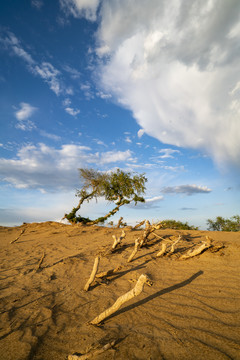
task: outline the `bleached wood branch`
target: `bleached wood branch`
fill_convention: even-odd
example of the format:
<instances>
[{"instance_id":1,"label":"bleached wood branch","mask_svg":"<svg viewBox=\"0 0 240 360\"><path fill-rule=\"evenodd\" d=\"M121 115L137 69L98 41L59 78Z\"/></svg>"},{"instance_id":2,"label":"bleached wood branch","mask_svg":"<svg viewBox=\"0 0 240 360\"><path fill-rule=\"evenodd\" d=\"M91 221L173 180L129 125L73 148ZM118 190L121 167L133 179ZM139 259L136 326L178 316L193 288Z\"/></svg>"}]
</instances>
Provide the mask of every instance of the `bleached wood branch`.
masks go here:
<instances>
[{"instance_id":1,"label":"bleached wood branch","mask_svg":"<svg viewBox=\"0 0 240 360\"><path fill-rule=\"evenodd\" d=\"M186 254L183 254L180 258L181 260L185 260L191 258L200 254L205 250L211 247L212 245L211 243L212 239L207 236L206 235L206 239L205 243L204 240L201 245L194 249L189 250Z\"/></svg>"},{"instance_id":2,"label":"bleached wood branch","mask_svg":"<svg viewBox=\"0 0 240 360\"><path fill-rule=\"evenodd\" d=\"M139 295L142 291L144 287L144 285L148 279L146 275L142 274L139 278L134 288L128 292L118 298L114 304L109 308L107 309L91 321L90 324L95 325L97 325L101 323L104 319L108 317L114 313L126 302Z\"/></svg>"},{"instance_id":3,"label":"bleached wood branch","mask_svg":"<svg viewBox=\"0 0 240 360\"><path fill-rule=\"evenodd\" d=\"M91 358L101 354L107 350L112 348L115 344L116 342L115 340L109 343L108 343L101 348L102 349L93 350L85 354L78 356L80 355L70 355L68 356L68 360L87 360Z\"/></svg>"},{"instance_id":4,"label":"bleached wood branch","mask_svg":"<svg viewBox=\"0 0 240 360\"><path fill-rule=\"evenodd\" d=\"M162 243L162 249L160 250L156 256L159 257L165 254L167 246L165 243Z\"/></svg>"},{"instance_id":5,"label":"bleached wood branch","mask_svg":"<svg viewBox=\"0 0 240 360\"><path fill-rule=\"evenodd\" d=\"M135 241L135 244L134 249L128 259L127 262L131 262L134 257L136 254L140 246L140 240L138 237Z\"/></svg>"},{"instance_id":6,"label":"bleached wood branch","mask_svg":"<svg viewBox=\"0 0 240 360\"><path fill-rule=\"evenodd\" d=\"M95 278L96 274L97 273L99 264L100 258L98 255L95 259L93 269L89 279L84 287L84 290L87 291L88 291L90 286L93 282Z\"/></svg>"},{"instance_id":7,"label":"bleached wood branch","mask_svg":"<svg viewBox=\"0 0 240 360\"><path fill-rule=\"evenodd\" d=\"M146 220L144 220L134 226L132 229L134 230L140 227L144 224Z\"/></svg>"},{"instance_id":8,"label":"bleached wood branch","mask_svg":"<svg viewBox=\"0 0 240 360\"><path fill-rule=\"evenodd\" d=\"M45 256L45 252L43 252L43 254L39 262L38 263L36 270L39 270L43 261L43 260Z\"/></svg>"},{"instance_id":9,"label":"bleached wood branch","mask_svg":"<svg viewBox=\"0 0 240 360\"><path fill-rule=\"evenodd\" d=\"M115 269L113 269L103 272L100 273L95 276L97 278L101 278L105 277L110 276L115 273L121 270L122 268L122 266L120 266L116 267Z\"/></svg>"},{"instance_id":10,"label":"bleached wood branch","mask_svg":"<svg viewBox=\"0 0 240 360\"><path fill-rule=\"evenodd\" d=\"M10 244L12 244L18 240L19 240L19 239L24 232L25 232L26 228L24 228L23 230L22 228L20 235L15 239L10 242Z\"/></svg>"},{"instance_id":11,"label":"bleached wood branch","mask_svg":"<svg viewBox=\"0 0 240 360\"><path fill-rule=\"evenodd\" d=\"M155 231L153 230L157 230L161 228L162 226L162 224L161 223L153 224L152 226L148 220L145 223L145 228L142 238L140 242L140 247L141 247L147 243L148 236L153 232Z\"/></svg>"},{"instance_id":12,"label":"bleached wood branch","mask_svg":"<svg viewBox=\"0 0 240 360\"><path fill-rule=\"evenodd\" d=\"M169 254L173 253L175 251L175 247L178 242L182 239L181 235L180 234L178 238L175 242L172 243L171 248Z\"/></svg>"},{"instance_id":13,"label":"bleached wood branch","mask_svg":"<svg viewBox=\"0 0 240 360\"><path fill-rule=\"evenodd\" d=\"M114 240L114 242L112 246L112 250L116 249L117 247L121 245L121 241L125 238L126 235L124 230L123 229L121 236L117 238L115 235L112 235L112 236Z\"/></svg>"}]
</instances>

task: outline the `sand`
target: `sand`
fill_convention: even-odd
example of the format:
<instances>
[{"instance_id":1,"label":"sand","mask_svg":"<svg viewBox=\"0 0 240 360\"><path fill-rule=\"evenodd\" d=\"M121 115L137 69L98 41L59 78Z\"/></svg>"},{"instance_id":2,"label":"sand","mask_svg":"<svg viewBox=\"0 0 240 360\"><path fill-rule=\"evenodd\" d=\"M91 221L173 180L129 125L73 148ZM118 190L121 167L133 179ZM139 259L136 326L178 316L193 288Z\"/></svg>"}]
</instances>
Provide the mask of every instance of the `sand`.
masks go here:
<instances>
[{"instance_id":1,"label":"sand","mask_svg":"<svg viewBox=\"0 0 240 360\"><path fill-rule=\"evenodd\" d=\"M106 228L96 226L88 227L47 222L41 223L24 224L19 227L0 227L0 246L1 250L0 267L1 286L0 299L0 360L23 360L27 359L42 360L65 359L71 354L87 354L93 359L146 359L150 360L169 359L240 359L240 291L239 287L240 261L240 233L197 231L157 230L157 235L173 241L180 233L183 237L172 256L156 257L157 252L161 249L162 240L152 234L148 245L138 251L132 262L126 263L133 249L136 237L142 234L143 230L126 229L126 237L123 241L123 246L112 253L111 248L113 242L112 235L121 236L121 229ZM141 274L147 274L152 282L152 286L145 285L143 292L125 304L99 326L88 325L90 321L115 302L117 298L133 288ZM179 260L179 256L204 239L206 235L211 236L214 245L225 246L215 253L211 248L200 255L188 260ZM86 293L83 289L90 275L96 255L101 256L98 273L121 266L120 270L107 278L94 282ZM110 342L115 342L114 346L101 354L93 353Z\"/></svg>"}]
</instances>

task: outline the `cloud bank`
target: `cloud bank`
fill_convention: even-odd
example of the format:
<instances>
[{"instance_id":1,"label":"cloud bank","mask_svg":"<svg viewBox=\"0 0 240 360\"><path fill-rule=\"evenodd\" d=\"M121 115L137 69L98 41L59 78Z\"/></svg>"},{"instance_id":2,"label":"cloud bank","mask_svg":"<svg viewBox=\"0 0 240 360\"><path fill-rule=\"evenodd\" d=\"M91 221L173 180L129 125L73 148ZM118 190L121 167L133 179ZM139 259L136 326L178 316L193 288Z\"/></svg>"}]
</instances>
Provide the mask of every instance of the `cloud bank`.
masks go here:
<instances>
[{"instance_id":1,"label":"cloud bank","mask_svg":"<svg viewBox=\"0 0 240 360\"><path fill-rule=\"evenodd\" d=\"M230 166L240 169L240 143L239 139L240 129L239 117L240 113L240 64L239 60L240 50L240 1L208 0L204 1L190 0L150 0L124 0L120 1L102 0L100 11L100 22L97 34L98 47L96 51L102 61L99 80L103 91L112 94L119 104L131 110L142 130L140 135L144 132L166 144L197 149L210 156L221 169Z\"/></svg>"},{"instance_id":2,"label":"cloud bank","mask_svg":"<svg viewBox=\"0 0 240 360\"><path fill-rule=\"evenodd\" d=\"M88 147L79 145L67 144L63 145L58 149L41 143L37 145L30 145L22 146L18 152L16 158L10 159L4 158L0 158L0 166L1 180L11 184L16 188L33 189L37 189L43 192L48 191L55 192L61 190L65 191L73 189L80 186L78 168L102 166L106 164L116 165L131 159L131 151L111 151L99 153L95 153Z\"/></svg>"}]
</instances>

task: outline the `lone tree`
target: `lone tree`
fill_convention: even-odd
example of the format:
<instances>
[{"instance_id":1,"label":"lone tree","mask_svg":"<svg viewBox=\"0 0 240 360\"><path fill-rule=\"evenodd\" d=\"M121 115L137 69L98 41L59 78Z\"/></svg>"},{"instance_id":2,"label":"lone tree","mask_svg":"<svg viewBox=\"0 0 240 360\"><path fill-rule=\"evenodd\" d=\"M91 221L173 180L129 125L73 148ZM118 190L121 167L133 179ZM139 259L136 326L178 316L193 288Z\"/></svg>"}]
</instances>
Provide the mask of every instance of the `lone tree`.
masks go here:
<instances>
[{"instance_id":1,"label":"lone tree","mask_svg":"<svg viewBox=\"0 0 240 360\"><path fill-rule=\"evenodd\" d=\"M148 179L142 174L132 174L129 172L125 172L119 169L110 173L104 173L91 169L84 169L80 168L80 178L83 182L83 186L81 190L77 190L76 196L80 198L78 205L72 209L72 211L64 216L70 223L80 223L92 225L93 224L102 223L111 216L115 214L120 208L122 206L131 202L137 203L138 202L145 202L145 200L142 196L145 191L145 183ZM108 202L115 202L116 207L104 216L94 220L76 215L84 201L88 202L94 198L104 197Z\"/></svg>"}]
</instances>

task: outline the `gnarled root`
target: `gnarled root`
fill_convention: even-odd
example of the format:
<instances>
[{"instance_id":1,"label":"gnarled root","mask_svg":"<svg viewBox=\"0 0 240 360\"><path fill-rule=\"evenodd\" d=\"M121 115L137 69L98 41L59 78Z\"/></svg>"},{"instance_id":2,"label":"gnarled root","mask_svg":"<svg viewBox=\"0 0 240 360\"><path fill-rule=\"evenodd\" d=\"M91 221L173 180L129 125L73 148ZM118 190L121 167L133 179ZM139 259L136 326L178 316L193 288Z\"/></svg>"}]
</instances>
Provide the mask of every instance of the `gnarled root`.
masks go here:
<instances>
[{"instance_id":1,"label":"gnarled root","mask_svg":"<svg viewBox=\"0 0 240 360\"><path fill-rule=\"evenodd\" d=\"M159 257L165 254L166 252L167 245L164 243L162 243L162 248L158 253L156 256Z\"/></svg>"},{"instance_id":2,"label":"gnarled root","mask_svg":"<svg viewBox=\"0 0 240 360\"><path fill-rule=\"evenodd\" d=\"M185 260L191 258L200 254L205 250L211 247L212 245L211 243L212 239L210 237L206 236L206 241L203 241L201 245L196 248L192 250L190 250L185 254L183 254L180 258L180 260Z\"/></svg>"},{"instance_id":3,"label":"gnarled root","mask_svg":"<svg viewBox=\"0 0 240 360\"><path fill-rule=\"evenodd\" d=\"M118 239L115 235L112 235L112 236L114 240L114 242L112 246L112 251L116 249L117 247L121 246L121 241L125 238L126 234L124 230L123 230L121 235Z\"/></svg>"},{"instance_id":4,"label":"gnarled root","mask_svg":"<svg viewBox=\"0 0 240 360\"><path fill-rule=\"evenodd\" d=\"M84 290L87 291L88 291L90 286L93 282L95 278L96 274L97 273L99 264L100 258L98 255L95 259L95 260L92 272L89 279L84 287Z\"/></svg>"},{"instance_id":5,"label":"gnarled root","mask_svg":"<svg viewBox=\"0 0 240 360\"><path fill-rule=\"evenodd\" d=\"M105 319L114 313L126 302L139 295L142 291L144 287L144 285L148 279L146 275L142 274L139 278L134 288L128 292L118 298L114 304L91 321L90 324L94 325L98 325L99 324Z\"/></svg>"}]
</instances>

